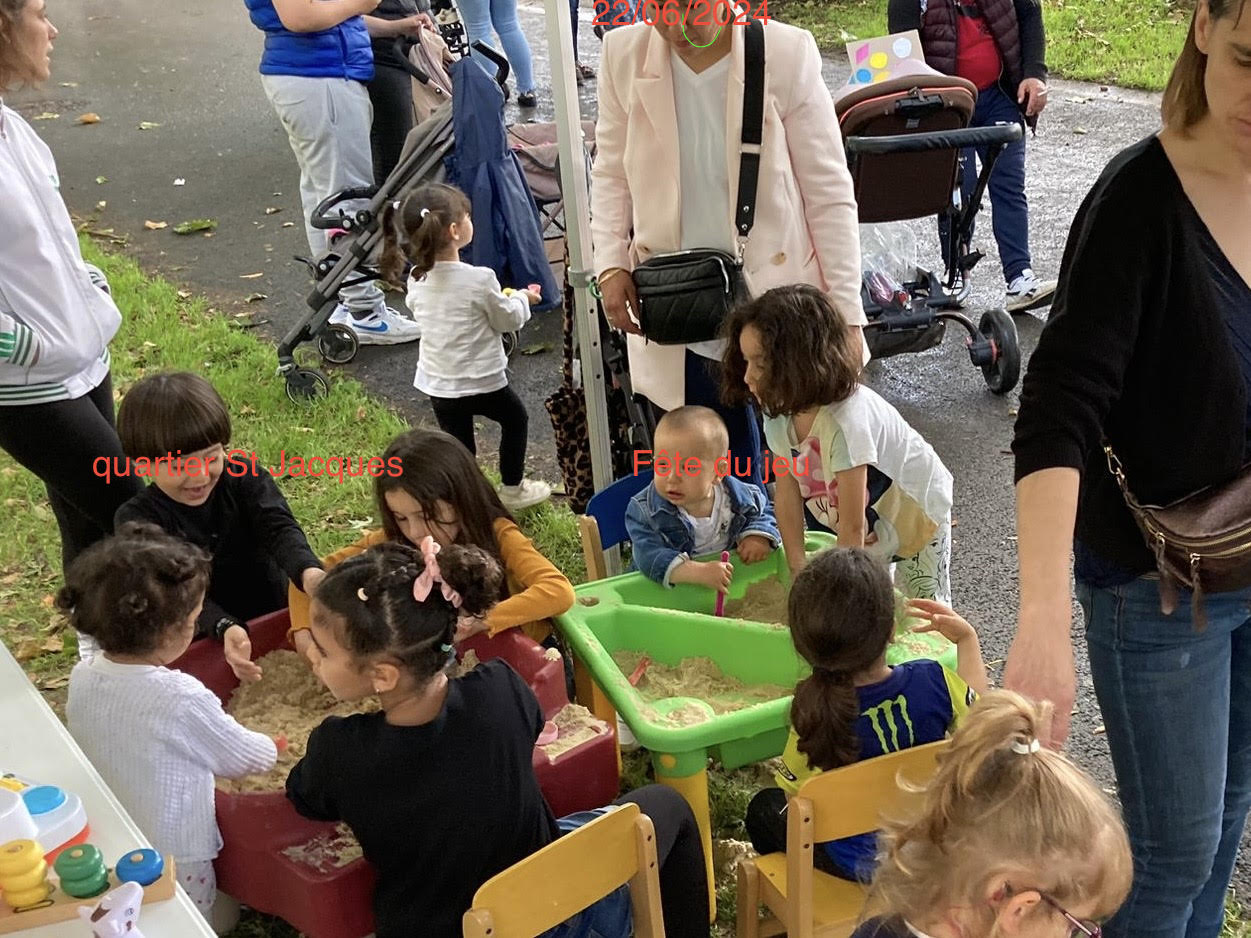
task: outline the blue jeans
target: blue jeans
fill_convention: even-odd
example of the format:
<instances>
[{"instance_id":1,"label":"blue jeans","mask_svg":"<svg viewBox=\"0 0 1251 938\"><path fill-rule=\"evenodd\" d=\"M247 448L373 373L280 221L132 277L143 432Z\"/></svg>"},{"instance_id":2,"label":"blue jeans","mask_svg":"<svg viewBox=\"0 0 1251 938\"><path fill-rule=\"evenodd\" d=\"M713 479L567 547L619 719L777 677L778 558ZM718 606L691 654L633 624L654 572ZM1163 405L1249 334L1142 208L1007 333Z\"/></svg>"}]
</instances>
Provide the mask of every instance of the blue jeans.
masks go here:
<instances>
[{"instance_id":1,"label":"blue jeans","mask_svg":"<svg viewBox=\"0 0 1251 938\"><path fill-rule=\"evenodd\" d=\"M506 57L514 73L518 92L531 92L535 90L531 52L529 45L519 23L516 0L457 0L466 31L468 44L481 40L489 45L492 29L497 34ZM474 56L493 77L497 66L474 51Z\"/></svg>"},{"instance_id":2,"label":"blue jeans","mask_svg":"<svg viewBox=\"0 0 1251 938\"><path fill-rule=\"evenodd\" d=\"M1025 191L1025 142L1023 138L1005 149L998 158L988 184L993 230L1003 268L1004 279L1009 284L1027 268L1031 266L1028 225L1028 206ZM1002 123L1023 123L1017 103L996 84L980 92L970 127L982 127ZM961 177L962 205L968 205L977 182L979 161L985 161L988 147L965 148L961 156ZM939 215L939 229L944 261L947 261L947 217Z\"/></svg>"},{"instance_id":3,"label":"blue jeans","mask_svg":"<svg viewBox=\"0 0 1251 938\"><path fill-rule=\"evenodd\" d=\"M1197 634L1192 626L1189 593L1183 591L1175 614L1162 615L1156 581L1142 578L1122 586L1100 589L1078 582L1078 597L1086 616L1089 657L1134 855L1134 884L1128 900L1102 933L1110 938L1217 938L1223 921L1225 899L1251 799L1251 590L1205 596L1207 629Z\"/></svg>"}]
</instances>

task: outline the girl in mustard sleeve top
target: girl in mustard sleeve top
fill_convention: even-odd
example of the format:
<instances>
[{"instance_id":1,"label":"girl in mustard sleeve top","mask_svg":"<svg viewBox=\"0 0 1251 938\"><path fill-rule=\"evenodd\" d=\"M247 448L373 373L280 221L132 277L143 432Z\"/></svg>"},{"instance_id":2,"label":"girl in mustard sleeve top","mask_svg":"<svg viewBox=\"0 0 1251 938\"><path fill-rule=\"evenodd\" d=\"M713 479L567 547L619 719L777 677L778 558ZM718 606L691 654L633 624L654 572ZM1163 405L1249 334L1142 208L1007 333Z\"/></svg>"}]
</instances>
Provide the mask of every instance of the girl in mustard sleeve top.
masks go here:
<instances>
[{"instance_id":1,"label":"girl in mustard sleeve top","mask_svg":"<svg viewBox=\"0 0 1251 938\"><path fill-rule=\"evenodd\" d=\"M359 541L323 558L327 570L379 543L391 541L417 546L429 534L443 547L455 544L479 546L498 560L506 573L500 601L483 616L463 619L456 637L458 642L482 630L492 635L516 626L540 643L552 636L551 618L570 609L575 599L571 583L524 535L469 452L454 437L437 430L413 429L394 439L382 456L385 467L403 466L399 474L383 473L375 478L375 492L383 528L366 534ZM307 657L312 644L309 632L309 598L294 588L289 593L292 640L299 652Z\"/></svg>"}]
</instances>

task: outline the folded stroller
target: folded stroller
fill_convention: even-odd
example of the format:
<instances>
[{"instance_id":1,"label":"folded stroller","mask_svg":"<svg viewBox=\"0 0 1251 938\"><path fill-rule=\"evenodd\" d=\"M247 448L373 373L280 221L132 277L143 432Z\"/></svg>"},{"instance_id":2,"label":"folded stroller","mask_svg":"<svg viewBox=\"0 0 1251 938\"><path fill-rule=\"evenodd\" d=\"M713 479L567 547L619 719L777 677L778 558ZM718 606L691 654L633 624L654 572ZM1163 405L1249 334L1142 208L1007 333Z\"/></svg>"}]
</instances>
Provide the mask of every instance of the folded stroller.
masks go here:
<instances>
[{"instance_id":1,"label":"folded stroller","mask_svg":"<svg viewBox=\"0 0 1251 938\"><path fill-rule=\"evenodd\" d=\"M515 154L507 146L502 114L502 92L495 87L493 102L489 94L494 85L475 61L466 57L452 62L455 93L412 130L396 167L381 186L353 188L334 193L317 206L310 221L314 227L335 232L327 252L314 260L303 259L317 280L306 300L309 311L278 344L279 374L285 378L288 397L297 402L329 393L329 379L318 369L298 366L294 350L304 343L315 342L323 359L336 365L352 361L359 342L352 328L328 322L343 287L379 279L375 264L383 239L380 219L385 206L423 184L448 180L461 186L473 202L476 233L468 261L495 269L502 283L513 285L539 283L544 300L535 311L559 304L558 288L544 252L537 208ZM507 76L507 61L483 44L474 47L497 65L500 88ZM436 84L433 65L429 73L405 58L414 79Z\"/></svg>"},{"instance_id":2,"label":"folded stroller","mask_svg":"<svg viewBox=\"0 0 1251 938\"><path fill-rule=\"evenodd\" d=\"M942 343L947 322L956 322L968 332L966 343L972 364L981 368L988 387L996 394L1007 394L1018 382L1021 360L1016 324L1004 309L985 310L977 325L955 307L960 303L951 291L983 255L970 249L972 228L995 163L1005 148L1024 135L1019 123L969 128L978 92L973 84L961 78L946 76L918 63L914 73L863 86L852 86L835 102L862 224L899 221L936 215L948 218L945 276L915 267L901 284L871 269L862 280L862 297L868 321L865 337L875 358L922 351ZM958 175L962 148L987 146L987 154L969 204L960 205Z\"/></svg>"}]
</instances>

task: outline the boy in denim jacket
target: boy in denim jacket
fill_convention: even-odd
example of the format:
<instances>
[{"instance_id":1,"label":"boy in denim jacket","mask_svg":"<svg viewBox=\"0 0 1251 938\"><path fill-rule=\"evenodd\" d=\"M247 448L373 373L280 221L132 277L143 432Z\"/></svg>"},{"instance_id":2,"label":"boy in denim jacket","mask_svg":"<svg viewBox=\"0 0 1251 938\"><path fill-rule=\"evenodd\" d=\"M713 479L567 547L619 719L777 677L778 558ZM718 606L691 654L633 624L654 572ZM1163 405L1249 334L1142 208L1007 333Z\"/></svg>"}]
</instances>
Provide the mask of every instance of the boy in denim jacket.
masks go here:
<instances>
[{"instance_id":1,"label":"boy in denim jacket","mask_svg":"<svg viewBox=\"0 0 1251 938\"><path fill-rule=\"evenodd\" d=\"M759 562L780 545L780 535L771 506L761 489L728 475L728 431L720 416L709 407L683 406L664 414L656 429L654 463L656 470L654 481L630 501L626 513L626 526L633 544L633 565L655 581L669 587L682 582L696 583L724 591L731 583L733 567L718 560L696 561L692 557L736 549L745 564ZM701 469L691 473L691 459L698 459Z\"/></svg>"}]
</instances>

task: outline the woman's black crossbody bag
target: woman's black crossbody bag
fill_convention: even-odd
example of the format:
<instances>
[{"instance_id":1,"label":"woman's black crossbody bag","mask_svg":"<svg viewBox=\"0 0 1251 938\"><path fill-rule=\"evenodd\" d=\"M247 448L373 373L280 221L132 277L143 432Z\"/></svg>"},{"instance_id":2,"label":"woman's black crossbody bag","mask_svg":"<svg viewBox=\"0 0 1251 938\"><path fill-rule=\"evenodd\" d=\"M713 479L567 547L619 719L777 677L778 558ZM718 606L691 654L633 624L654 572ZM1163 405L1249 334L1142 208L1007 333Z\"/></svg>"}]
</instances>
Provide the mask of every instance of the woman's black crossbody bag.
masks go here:
<instances>
[{"instance_id":1,"label":"woman's black crossbody bag","mask_svg":"<svg viewBox=\"0 0 1251 938\"><path fill-rule=\"evenodd\" d=\"M749 22L745 31L745 74L738 196L736 204L737 254L714 249L693 249L657 255L636 267L632 274L639 305L638 316L645 339L659 344L678 345L715 339L728 312L739 301L748 298L743 273L744 251L754 220L760 164L764 105L765 63L764 27L759 20Z\"/></svg>"}]
</instances>

